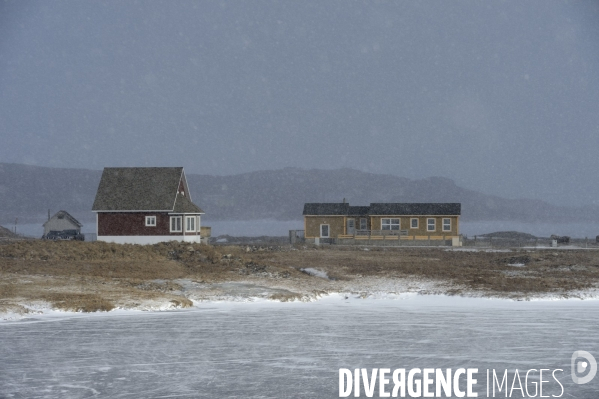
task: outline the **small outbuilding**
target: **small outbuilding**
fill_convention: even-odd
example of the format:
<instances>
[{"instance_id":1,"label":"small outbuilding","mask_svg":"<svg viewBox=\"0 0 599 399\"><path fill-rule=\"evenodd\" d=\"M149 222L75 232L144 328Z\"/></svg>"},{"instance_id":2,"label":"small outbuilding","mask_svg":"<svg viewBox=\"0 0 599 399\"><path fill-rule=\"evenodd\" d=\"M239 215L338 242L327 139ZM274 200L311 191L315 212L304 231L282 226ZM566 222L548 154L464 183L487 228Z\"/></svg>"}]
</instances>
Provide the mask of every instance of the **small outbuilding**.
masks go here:
<instances>
[{"instance_id":1,"label":"small outbuilding","mask_svg":"<svg viewBox=\"0 0 599 399\"><path fill-rule=\"evenodd\" d=\"M44 237L47 237L50 231L61 232L67 230L75 230L77 235L81 235L81 229L83 225L71 215L66 211L60 210L51 217L43 224L44 230Z\"/></svg>"}]
</instances>

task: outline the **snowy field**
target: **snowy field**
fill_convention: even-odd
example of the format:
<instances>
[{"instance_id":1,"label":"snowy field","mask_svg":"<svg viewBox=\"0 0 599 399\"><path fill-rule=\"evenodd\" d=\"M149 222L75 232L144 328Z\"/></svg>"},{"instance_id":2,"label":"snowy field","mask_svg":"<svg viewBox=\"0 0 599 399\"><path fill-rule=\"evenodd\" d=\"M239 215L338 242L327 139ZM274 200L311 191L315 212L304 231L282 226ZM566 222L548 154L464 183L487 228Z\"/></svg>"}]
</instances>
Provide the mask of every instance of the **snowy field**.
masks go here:
<instances>
[{"instance_id":1,"label":"snowy field","mask_svg":"<svg viewBox=\"0 0 599 399\"><path fill-rule=\"evenodd\" d=\"M509 370L510 382L515 369L564 369L556 374L564 387L563 398L597 398L599 376L586 385L575 385L570 376L570 357L575 350L586 350L599 359L599 300L573 300L526 302L432 296L400 296L393 299L361 299L336 295L312 303L232 302L202 303L190 310L158 313L121 311L99 314L54 313L20 321L0 323L0 398L338 398L338 368L375 368L479 368L477 391L480 397L486 397L485 369ZM558 384L545 383L544 395L560 395ZM519 390L511 397L522 397Z\"/></svg>"}]
</instances>

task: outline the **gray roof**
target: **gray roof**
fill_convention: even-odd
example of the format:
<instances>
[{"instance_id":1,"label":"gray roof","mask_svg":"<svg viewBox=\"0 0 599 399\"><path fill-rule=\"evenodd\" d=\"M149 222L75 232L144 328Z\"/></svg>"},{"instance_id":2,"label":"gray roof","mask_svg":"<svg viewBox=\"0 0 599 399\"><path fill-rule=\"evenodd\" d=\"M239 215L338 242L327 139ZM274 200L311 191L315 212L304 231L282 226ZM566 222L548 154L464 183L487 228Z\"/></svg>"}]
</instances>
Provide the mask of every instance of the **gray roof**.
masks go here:
<instances>
[{"instance_id":1,"label":"gray roof","mask_svg":"<svg viewBox=\"0 0 599 399\"><path fill-rule=\"evenodd\" d=\"M55 214L47 221L43 224L44 228L48 222L53 219L63 219L63 218L68 220L73 224L79 227L82 227L83 225L71 215L66 211L62 210L60 211L59 211Z\"/></svg>"},{"instance_id":2,"label":"gray roof","mask_svg":"<svg viewBox=\"0 0 599 399\"><path fill-rule=\"evenodd\" d=\"M370 206L350 206L346 203L305 203L304 208L303 215L323 215L333 216L337 215L341 216L348 215L407 215L461 215L461 203L371 203Z\"/></svg>"},{"instance_id":3,"label":"gray roof","mask_svg":"<svg viewBox=\"0 0 599 399\"><path fill-rule=\"evenodd\" d=\"M369 215L452 215L461 215L461 203L371 203Z\"/></svg>"},{"instance_id":4,"label":"gray roof","mask_svg":"<svg viewBox=\"0 0 599 399\"><path fill-rule=\"evenodd\" d=\"M347 215L349 208L349 204L345 203L305 203L303 213L303 215Z\"/></svg>"},{"instance_id":5,"label":"gray roof","mask_svg":"<svg viewBox=\"0 0 599 399\"><path fill-rule=\"evenodd\" d=\"M173 212L178 213L204 213L199 207L189 200L187 196L178 193L177 195Z\"/></svg>"},{"instance_id":6,"label":"gray roof","mask_svg":"<svg viewBox=\"0 0 599 399\"><path fill-rule=\"evenodd\" d=\"M102 176L92 209L94 211L164 211L173 212L175 207L179 185L182 179L185 186L187 196L189 196L182 167L133 167L129 168L104 168ZM186 197L187 203L178 206L182 209L194 209L193 213L200 209L192 203L189 197Z\"/></svg>"},{"instance_id":7,"label":"gray roof","mask_svg":"<svg viewBox=\"0 0 599 399\"><path fill-rule=\"evenodd\" d=\"M371 207L365 206L350 206L348 211L348 215L367 215L369 212L369 208Z\"/></svg>"}]
</instances>

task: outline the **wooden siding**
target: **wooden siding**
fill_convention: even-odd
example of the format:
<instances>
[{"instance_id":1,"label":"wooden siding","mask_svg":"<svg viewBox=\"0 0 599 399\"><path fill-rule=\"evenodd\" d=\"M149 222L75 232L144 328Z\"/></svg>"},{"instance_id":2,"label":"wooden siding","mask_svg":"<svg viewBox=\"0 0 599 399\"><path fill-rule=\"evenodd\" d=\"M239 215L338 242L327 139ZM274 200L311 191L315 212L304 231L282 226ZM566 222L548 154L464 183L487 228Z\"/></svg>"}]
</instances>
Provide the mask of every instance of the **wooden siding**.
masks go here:
<instances>
[{"instance_id":1,"label":"wooden siding","mask_svg":"<svg viewBox=\"0 0 599 399\"><path fill-rule=\"evenodd\" d=\"M134 212L130 213L122 212L98 212L97 227L99 236L164 236L168 235L173 236L188 236L199 235L201 232L170 232L170 216L176 216L167 213L153 212ZM145 226L145 216L156 216L156 226ZM183 216L182 221L182 228L185 229L185 219ZM196 219L196 229L197 227L197 217Z\"/></svg>"},{"instance_id":2,"label":"wooden siding","mask_svg":"<svg viewBox=\"0 0 599 399\"><path fill-rule=\"evenodd\" d=\"M459 216L453 216L398 216L394 215L382 216L370 216L370 220L371 230L381 230L381 219L388 218L400 218L400 230L407 230L409 236L418 236L441 235L455 236L459 234ZM447 218L451 219L451 229L448 231L442 231L442 221ZM434 218L435 220L435 231L427 231L427 219ZM418 219L418 228L411 228L411 219L415 218Z\"/></svg>"},{"instance_id":3,"label":"wooden siding","mask_svg":"<svg viewBox=\"0 0 599 399\"><path fill-rule=\"evenodd\" d=\"M201 226L200 229L201 235L203 238L207 238L211 237L211 227L209 226Z\"/></svg>"},{"instance_id":4,"label":"wooden siding","mask_svg":"<svg viewBox=\"0 0 599 399\"><path fill-rule=\"evenodd\" d=\"M320 224L326 224L330 225L330 229L329 238L336 238L340 235L345 234L345 222L346 216L305 216L305 238L313 238L320 237Z\"/></svg>"},{"instance_id":5,"label":"wooden siding","mask_svg":"<svg viewBox=\"0 0 599 399\"><path fill-rule=\"evenodd\" d=\"M455 236L459 235L459 216L399 216L395 215L383 216L367 216L368 230L381 230L381 219L386 218L400 218L400 230L407 230L407 234L412 237L417 236L427 237L432 236ZM351 218L355 219L356 230L359 230L359 221L362 216L311 216L305 215L304 222L305 238L312 238L320 237L320 224L330 224L330 238L336 238L347 235L346 221ZM451 219L451 229L448 231L442 231L442 221L447 218ZM435 218L435 231L427 231L427 219ZM418 228L410 228L412 218L418 219Z\"/></svg>"}]
</instances>

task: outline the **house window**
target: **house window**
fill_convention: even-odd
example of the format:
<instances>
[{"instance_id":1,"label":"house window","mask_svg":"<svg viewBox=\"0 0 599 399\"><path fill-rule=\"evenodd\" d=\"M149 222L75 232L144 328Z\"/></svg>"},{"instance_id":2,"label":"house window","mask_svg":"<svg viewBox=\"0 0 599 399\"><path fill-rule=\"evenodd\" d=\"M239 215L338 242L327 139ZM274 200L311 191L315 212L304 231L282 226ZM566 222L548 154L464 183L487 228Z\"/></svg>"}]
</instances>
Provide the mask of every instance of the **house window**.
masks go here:
<instances>
[{"instance_id":1,"label":"house window","mask_svg":"<svg viewBox=\"0 0 599 399\"><path fill-rule=\"evenodd\" d=\"M330 225L326 224L321 224L320 227L320 237L323 238L329 238L330 234Z\"/></svg>"},{"instance_id":2,"label":"house window","mask_svg":"<svg viewBox=\"0 0 599 399\"><path fill-rule=\"evenodd\" d=\"M435 231L436 227L436 220L433 218L428 218L427 221L427 231Z\"/></svg>"},{"instance_id":3,"label":"house window","mask_svg":"<svg viewBox=\"0 0 599 399\"><path fill-rule=\"evenodd\" d=\"M360 221L360 230L367 230L367 219L365 218L361 218Z\"/></svg>"},{"instance_id":4,"label":"house window","mask_svg":"<svg viewBox=\"0 0 599 399\"><path fill-rule=\"evenodd\" d=\"M381 229L384 230L400 230L400 219L398 218L384 218L382 219L381 220Z\"/></svg>"},{"instance_id":5,"label":"house window","mask_svg":"<svg viewBox=\"0 0 599 399\"><path fill-rule=\"evenodd\" d=\"M442 226L443 231L451 231L451 219L449 218L444 218L443 221L443 228Z\"/></svg>"},{"instance_id":6,"label":"house window","mask_svg":"<svg viewBox=\"0 0 599 399\"><path fill-rule=\"evenodd\" d=\"M195 226L196 217L194 216L187 216L186 219L186 231L189 232L194 232L196 231Z\"/></svg>"},{"instance_id":7,"label":"house window","mask_svg":"<svg viewBox=\"0 0 599 399\"><path fill-rule=\"evenodd\" d=\"M146 216L145 219L145 226L156 226L156 216Z\"/></svg>"},{"instance_id":8,"label":"house window","mask_svg":"<svg viewBox=\"0 0 599 399\"><path fill-rule=\"evenodd\" d=\"M182 217L180 216L171 216L170 219L170 232L181 232L182 230Z\"/></svg>"},{"instance_id":9,"label":"house window","mask_svg":"<svg viewBox=\"0 0 599 399\"><path fill-rule=\"evenodd\" d=\"M417 229L419 226L419 219L417 218L411 218L410 223L410 227L413 229Z\"/></svg>"}]
</instances>

